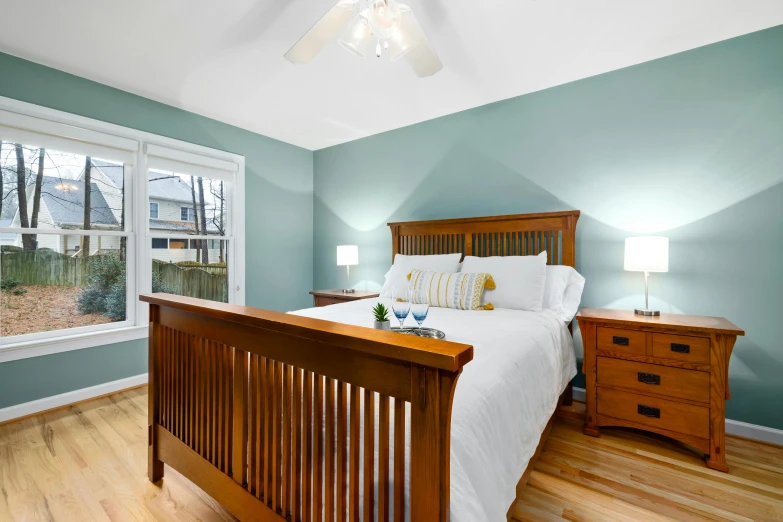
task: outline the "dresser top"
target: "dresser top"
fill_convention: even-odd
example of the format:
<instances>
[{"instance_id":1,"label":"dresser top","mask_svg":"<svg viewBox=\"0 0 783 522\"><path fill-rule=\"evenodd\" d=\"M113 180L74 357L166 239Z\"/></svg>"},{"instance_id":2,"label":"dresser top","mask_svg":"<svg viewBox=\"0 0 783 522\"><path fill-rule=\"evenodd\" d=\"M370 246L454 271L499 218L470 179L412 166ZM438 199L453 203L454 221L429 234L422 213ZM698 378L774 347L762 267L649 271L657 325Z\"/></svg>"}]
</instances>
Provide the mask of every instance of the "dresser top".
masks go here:
<instances>
[{"instance_id":1,"label":"dresser top","mask_svg":"<svg viewBox=\"0 0 783 522\"><path fill-rule=\"evenodd\" d=\"M663 313L659 316L646 316L636 315L633 310L625 310L598 308L582 308L575 318L579 321L587 321L630 326L659 326L674 330L695 331L743 336L745 332L731 322L724 318L679 314L669 314Z\"/></svg>"}]
</instances>

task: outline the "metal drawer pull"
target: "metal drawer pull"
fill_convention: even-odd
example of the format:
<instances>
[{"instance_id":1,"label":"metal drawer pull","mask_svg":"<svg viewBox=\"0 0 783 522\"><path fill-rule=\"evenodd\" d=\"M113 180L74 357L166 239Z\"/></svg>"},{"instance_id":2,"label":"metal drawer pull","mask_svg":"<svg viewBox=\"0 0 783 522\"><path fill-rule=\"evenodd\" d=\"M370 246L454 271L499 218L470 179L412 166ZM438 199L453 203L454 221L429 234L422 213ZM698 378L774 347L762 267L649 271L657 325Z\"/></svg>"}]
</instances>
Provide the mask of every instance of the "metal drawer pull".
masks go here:
<instances>
[{"instance_id":1,"label":"metal drawer pull","mask_svg":"<svg viewBox=\"0 0 783 522\"><path fill-rule=\"evenodd\" d=\"M690 346L686 344L675 343L671 343L671 351L679 353L683 353L687 354L690 353Z\"/></svg>"},{"instance_id":2,"label":"metal drawer pull","mask_svg":"<svg viewBox=\"0 0 783 522\"><path fill-rule=\"evenodd\" d=\"M653 418L660 418L660 409L649 406L643 405L639 405L637 410L638 414L648 417Z\"/></svg>"},{"instance_id":3,"label":"metal drawer pull","mask_svg":"<svg viewBox=\"0 0 783 522\"><path fill-rule=\"evenodd\" d=\"M651 385L660 385L661 380L660 375L652 374L650 373L638 372L638 380L639 382Z\"/></svg>"},{"instance_id":4,"label":"metal drawer pull","mask_svg":"<svg viewBox=\"0 0 783 522\"><path fill-rule=\"evenodd\" d=\"M629 338L627 337L617 336L613 336L612 341L614 345L628 346L629 344Z\"/></svg>"}]
</instances>

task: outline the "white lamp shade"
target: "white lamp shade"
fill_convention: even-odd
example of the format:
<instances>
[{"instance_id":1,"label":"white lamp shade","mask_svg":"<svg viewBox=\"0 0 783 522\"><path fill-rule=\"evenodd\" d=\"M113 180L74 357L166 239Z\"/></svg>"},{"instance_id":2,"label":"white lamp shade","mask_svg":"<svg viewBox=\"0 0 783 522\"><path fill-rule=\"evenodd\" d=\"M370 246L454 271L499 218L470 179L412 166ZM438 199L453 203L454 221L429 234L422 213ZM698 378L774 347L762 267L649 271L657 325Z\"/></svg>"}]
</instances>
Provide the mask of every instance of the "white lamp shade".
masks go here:
<instances>
[{"instance_id":1,"label":"white lamp shade","mask_svg":"<svg viewBox=\"0 0 783 522\"><path fill-rule=\"evenodd\" d=\"M629 271L664 272L668 272L669 250L669 241L667 237L653 236L645 236L643 237L628 237L625 241L624 270Z\"/></svg>"},{"instance_id":2,"label":"white lamp shade","mask_svg":"<svg viewBox=\"0 0 783 522\"><path fill-rule=\"evenodd\" d=\"M354 245L345 245L341 246L337 246L337 266L355 265L359 265L358 256L358 246Z\"/></svg>"}]
</instances>

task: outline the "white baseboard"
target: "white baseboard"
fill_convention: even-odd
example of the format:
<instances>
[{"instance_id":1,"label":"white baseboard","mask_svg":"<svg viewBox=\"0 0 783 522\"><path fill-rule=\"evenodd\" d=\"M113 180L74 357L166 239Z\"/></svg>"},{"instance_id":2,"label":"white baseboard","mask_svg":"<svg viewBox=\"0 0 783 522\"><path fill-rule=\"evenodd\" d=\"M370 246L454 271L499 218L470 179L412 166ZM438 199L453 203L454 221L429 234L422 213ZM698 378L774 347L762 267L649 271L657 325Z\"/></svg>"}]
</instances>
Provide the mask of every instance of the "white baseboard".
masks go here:
<instances>
[{"instance_id":1,"label":"white baseboard","mask_svg":"<svg viewBox=\"0 0 783 522\"><path fill-rule=\"evenodd\" d=\"M726 433L746 438L783 446L783 430L776 429L728 419L726 421ZM585 389L573 387L573 399L584 402L585 398Z\"/></svg>"},{"instance_id":2,"label":"white baseboard","mask_svg":"<svg viewBox=\"0 0 783 522\"><path fill-rule=\"evenodd\" d=\"M148 382L148 373L142 374L81 389L0 409L0 423L71 404L145 384Z\"/></svg>"}]
</instances>

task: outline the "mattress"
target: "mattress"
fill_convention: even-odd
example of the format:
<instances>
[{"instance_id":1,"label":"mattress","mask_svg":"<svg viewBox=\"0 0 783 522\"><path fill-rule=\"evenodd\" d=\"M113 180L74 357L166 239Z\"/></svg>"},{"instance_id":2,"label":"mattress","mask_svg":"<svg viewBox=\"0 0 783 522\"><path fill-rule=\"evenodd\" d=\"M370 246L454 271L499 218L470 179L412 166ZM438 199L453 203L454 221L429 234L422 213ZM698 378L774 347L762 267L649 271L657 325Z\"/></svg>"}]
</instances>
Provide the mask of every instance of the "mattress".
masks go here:
<instances>
[{"instance_id":1,"label":"mattress","mask_svg":"<svg viewBox=\"0 0 783 522\"><path fill-rule=\"evenodd\" d=\"M555 410L559 397L577 371L572 337L566 327L552 311L530 312L503 309L472 311L432 308L424 325L444 331L448 340L474 345L474 359L465 366L457 383L452 410L450 519L454 522L504 522L508 509L516 496L516 486L534 453L547 422ZM389 299L369 299L291 312L298 315L366 327L372 323L371 308L379 301L390 307ZM416 326L410 315L405 326ZM392 317L395 326L399 323Z\"/></svg>"}]
</instances>

